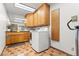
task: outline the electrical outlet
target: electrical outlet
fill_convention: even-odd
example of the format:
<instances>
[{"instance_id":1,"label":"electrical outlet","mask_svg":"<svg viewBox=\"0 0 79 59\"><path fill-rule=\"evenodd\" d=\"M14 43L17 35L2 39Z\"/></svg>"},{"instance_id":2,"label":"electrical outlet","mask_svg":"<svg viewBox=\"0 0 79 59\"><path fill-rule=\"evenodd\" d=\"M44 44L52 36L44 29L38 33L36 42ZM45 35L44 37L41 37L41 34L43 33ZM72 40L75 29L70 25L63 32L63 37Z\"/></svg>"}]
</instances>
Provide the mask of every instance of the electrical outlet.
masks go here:
<instances>
[{"instance_id":1,"label":"electrical outlet","mask_svg":"<svg viewBox=\"0 0 79 59\"><path fill-rule=\"evenodd\" d=\"M74 16L71 17L71 18L73 22L77 21L78 20L78 16L76 15Z\"/></svg>"}]
</instances>

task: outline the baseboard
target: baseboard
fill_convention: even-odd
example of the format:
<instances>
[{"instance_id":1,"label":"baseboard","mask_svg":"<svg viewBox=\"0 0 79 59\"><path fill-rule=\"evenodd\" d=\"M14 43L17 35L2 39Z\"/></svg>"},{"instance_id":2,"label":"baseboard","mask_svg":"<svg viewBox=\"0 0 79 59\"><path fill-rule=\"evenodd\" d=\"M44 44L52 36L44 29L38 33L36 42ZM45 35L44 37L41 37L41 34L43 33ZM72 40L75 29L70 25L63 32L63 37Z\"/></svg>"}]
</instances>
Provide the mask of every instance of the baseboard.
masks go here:
<instances>
[{"instance_id":1,"label":"baseboard","mask_svg":"<svg viewBox=\"0 0 79 59\"><path fill-rule=\"evenodd\" d=\"M66 52L61 50L51 46L50 47L62 52L68 55L69 56L74 56Z\"/></svg>"},{"instance_id":2,"label":"baseboard","mask_svg":"<svg viewBox=\"0 0 79 59\"><path fill-rule=\"evenodd\" d=\"M3 52L6 47L6 45L3 49L3 50L0 56L2 56Z\"/></svg>"}]
</instances>

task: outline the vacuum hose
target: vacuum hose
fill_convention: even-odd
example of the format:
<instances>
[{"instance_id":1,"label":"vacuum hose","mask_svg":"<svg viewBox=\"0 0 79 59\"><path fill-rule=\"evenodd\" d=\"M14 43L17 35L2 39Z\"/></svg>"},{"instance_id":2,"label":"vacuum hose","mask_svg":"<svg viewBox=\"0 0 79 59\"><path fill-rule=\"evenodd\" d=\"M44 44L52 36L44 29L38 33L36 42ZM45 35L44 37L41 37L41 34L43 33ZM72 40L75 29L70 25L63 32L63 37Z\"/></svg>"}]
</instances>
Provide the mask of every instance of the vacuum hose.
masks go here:
<instances>
[{"instance_id":1,"label":"vacuum hose","mask_svg":"<svg viewBox=\"0 0 79 59\"><path fill-rule=\"evenodd\" d=\"M70 24L71 21L72 23L72 18L67 24L67 25L70 30L74 30L76 29L71 28L69 24Z\"/></svg>"}]
</instances>

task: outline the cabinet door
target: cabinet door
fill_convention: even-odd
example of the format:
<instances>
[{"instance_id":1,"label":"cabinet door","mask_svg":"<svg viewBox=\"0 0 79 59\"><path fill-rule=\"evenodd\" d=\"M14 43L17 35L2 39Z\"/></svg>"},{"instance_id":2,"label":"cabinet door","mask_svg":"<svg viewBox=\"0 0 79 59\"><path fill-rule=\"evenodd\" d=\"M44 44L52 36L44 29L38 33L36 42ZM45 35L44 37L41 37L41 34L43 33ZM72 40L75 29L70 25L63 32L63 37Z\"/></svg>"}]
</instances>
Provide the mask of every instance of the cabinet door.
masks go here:
<instances>
[{"instance_id":1,"label":"cabinet door","mask_svg":"<svg viewBox=\"0 0 79 59\"><path fill-rule=\"evenodd\" d=\"M43 9L44 13L44 25L49 25L50 23L50 6L48 4L44 4L44 11Z\"/></svg>"},{"instance_id":2,"label":"cabinet door","mask_svg":"<svg viewBox=\"0 0 79 59\"><path fill-rule=\"evenodd\" d=\"M53 11L52 10L51 17L51 34L52 40L59 41L60 37L59 39L60 26L60 15L59 11L61 10L57 9Z\"/></svg>"},{"instance_id":3,"label":"cabinet door","mask_svg":"<svg viewBox=\"0 0 79 59\"><path fill-rule=\"evenodd\" d=\"M36 11L34 14L34 26L38 26L38 13Z\"/></svg>"},{"instance_id":4,"label":"cabinet door","mask_svg":"<svg viewBox=\"0 0 79 59\"><path fill-rule=\"evenodd\" d=\"M29 41L30 37L30 32L23 32L22 34L16 35L15 42L15 43L20 42L22 42Z\"/></svg>"},{"instance_id":5,"label":"cabinet door","mask_svg":"<svg viewBox=\"0 0 79 59\"><path fill-rule=\"evenodd\" d=\"M17 35L13 35L13 39L14 39L13 43L18 43L18 41L19 35L15 34Z\"/></svg>"},{"instance_id":6,"label":"cabinet door","mask_svg":"<svg viewBox=\"0 0 79 59\"><path fill-rule=\"evenodd\" d=\"M40 7L37 11L38 17L37 22L39 27L40 25L41 27L42 22L41 24L41 15L42 17L41 12L42 12Z\"/></svg>"},{"instance_id":7,"label":"cabinet door","mask_svg":"<svg viewBox=\"0 0 79 59\"><path fill-rule=\"evenodd\" d=\"M6 35L6 45L11 44L11 36L10 35Z\"/></svg>"},{"instance_id":8,"label":"cabinet door","mask_svg":"<svg viewBox=\"0 0 79 59\"><path fill-rule=\"evenodd\" d=\"M16 35L11 35L11 43L15 43Z\"/></svg>"},{"instance_id":9,"label":"cabinet door","mask_svg":"<svg viewBox=\"0 0 79 59\"><path fill-rule=\"evenodd\" d=\"M30 15L30 26L34 26L34 14L32 12Z\"/></svg>"},{"instance_id":10,"label":"cabinet door","mask_svg":"<svg viewBox=\"0 0 79 59\"><path fill-rule=\"evenodd\" d=\"M18 42L24 42L24 34L21 34L17 36L18 40Z\"/></svg>"},{"instance_id":11,"label":"cabinet door","mask_svg":"<svg viewBox=\"0 0 79 59\"><path fill-rule=\"evenodd\" d=\"M26 21L25 24L26 22L26 26L30 26L29 22L30 23L29 17L31 16L29 15L28 13L26 17Z\"/></svg>"},{"instance_id":12,"label":"cabinet door","mask_svg":"<svg viewBox=\"0 0 79 59\"><path fill-rule=\"evenodd\" d=\"M15 35L8 35L6 42L7 46L8 44L12 44L16 42L16 40L15 42L16 38Z\"/></svg>"},{"instance_id":13,"label":"cabinet door","mask_svg":"<svg viewBox=\"0 0 79 59\"><path fill-rule=\"evenodd\" d=\"M31 40L31 36L30 32L25 32L24 35L24 41L29 41L30 38Z\"/></svg>"},{"instance_id":14,"label":"cabinet door","mask_svg":"<svg viewBox=\"0 0 79 59\"><path fill-rule=\"evenodd\" d=\"M33 23L33 15L34 17L33 13L29 13L28 15L27 13L26 20L27 20L26 25L27 27L31 27L34 26Z\"/></svg>"},{"instance_id":15,"label":"cabinet door","mask_svg":"<svg viewBox=\"0 0 79 59\"><path fill-rule=\"evenodd\" d=\"M38 11L38 24L39 26L43 26L44 24L44 19L45 21L44 14L45 16L44 11L45 13L44 9L44 5L43 5L38 9L37 13Z\"/></svg>"},{"instance_id":16,"label":"cabinet door","mask_svg":"<svg viewBox=\"0 0 79 59\"><path fill-rule=\"evenodd\" d=\"M50 9L49 5L45 4L44 4L38 9L37 13L38 11L38 21L40 26L47 25L49 25L50 19Z\"/></svg>"}]
</instances>

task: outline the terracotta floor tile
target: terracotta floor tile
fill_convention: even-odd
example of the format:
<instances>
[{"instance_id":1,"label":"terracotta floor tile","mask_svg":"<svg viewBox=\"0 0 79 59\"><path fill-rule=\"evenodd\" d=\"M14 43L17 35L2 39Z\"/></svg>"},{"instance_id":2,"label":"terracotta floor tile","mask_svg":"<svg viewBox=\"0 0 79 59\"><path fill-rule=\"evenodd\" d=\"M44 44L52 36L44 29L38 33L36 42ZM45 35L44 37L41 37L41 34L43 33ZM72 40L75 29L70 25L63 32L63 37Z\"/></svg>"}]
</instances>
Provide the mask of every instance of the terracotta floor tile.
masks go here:
<instances>
[{"instance_id":1,"label":"terracotta floor tile","mask_svg":"<svg viewBox=\"0 0 79 59\"><path fill-rule=\"evenodd\" d=\"M2 56L67 56L68 54L62 52L56 49L50 47L49 49L44 51L45 52L38 53L33 50L30 43L26 42L25 44L25 42L23 43L19 44L21 43L15 44L4 49L3 54L2 52Z\"/></svg>"}]
</instances>

